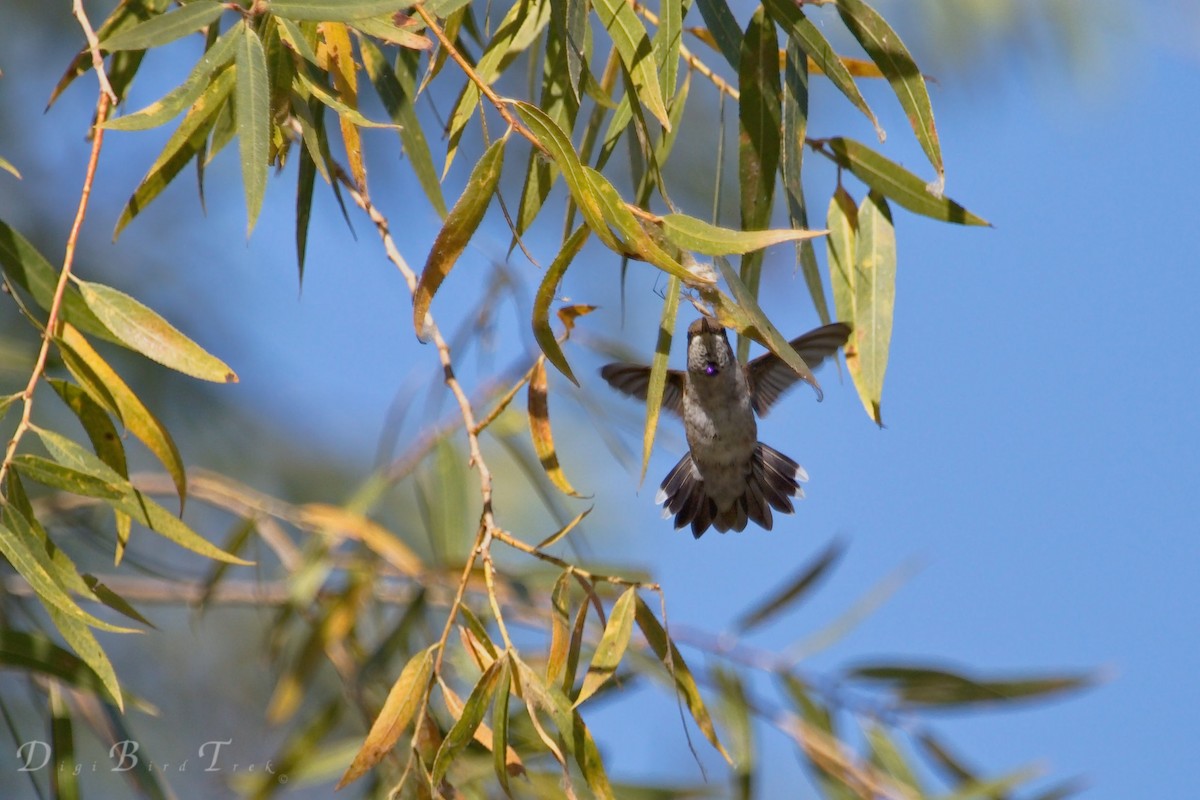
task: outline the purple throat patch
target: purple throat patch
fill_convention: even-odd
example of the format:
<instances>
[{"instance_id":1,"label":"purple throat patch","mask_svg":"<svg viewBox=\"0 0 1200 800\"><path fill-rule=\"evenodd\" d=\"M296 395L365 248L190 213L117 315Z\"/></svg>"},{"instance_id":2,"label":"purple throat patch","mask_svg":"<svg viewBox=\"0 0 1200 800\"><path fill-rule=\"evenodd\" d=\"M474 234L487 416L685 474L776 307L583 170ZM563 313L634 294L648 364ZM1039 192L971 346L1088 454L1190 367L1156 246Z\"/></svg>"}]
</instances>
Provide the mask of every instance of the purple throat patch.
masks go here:
<instances>
[{"instance_id":1,"label":"purple throat patch","mask_svg":"<svg viewBox=\"0 0 1200 800\"><path fill-rule=\"evenodd\" d=\"M707 362L705 369L706 375L710 376L714 376L718 373L718 369L715 363L710 361L711 362Z\"/></svg>"}]
</instances>

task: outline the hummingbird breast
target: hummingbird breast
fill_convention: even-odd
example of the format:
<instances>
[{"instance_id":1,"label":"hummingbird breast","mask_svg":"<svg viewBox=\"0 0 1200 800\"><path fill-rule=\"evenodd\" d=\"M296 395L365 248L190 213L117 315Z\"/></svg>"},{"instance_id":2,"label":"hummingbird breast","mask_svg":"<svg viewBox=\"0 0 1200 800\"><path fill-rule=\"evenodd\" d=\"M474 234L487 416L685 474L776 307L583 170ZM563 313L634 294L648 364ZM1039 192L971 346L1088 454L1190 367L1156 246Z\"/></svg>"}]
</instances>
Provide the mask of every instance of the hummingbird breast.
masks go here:
<instances>
[{"instance_id":1,"label":"hummingbird breast","mask_svg":"<svg viewBox=\"0 0 1200 800\"><path fill-rule=\"evenodd\" d=\"M705 493L714 501L719 512L728 509L745 493L751 470L751 461L757 441L757 426L751 402L751 392L744 372L740 367L723 371L718 375L687 373L682 406L686 433L693 460L703 480Z\"/></svg>"}]
</instances>

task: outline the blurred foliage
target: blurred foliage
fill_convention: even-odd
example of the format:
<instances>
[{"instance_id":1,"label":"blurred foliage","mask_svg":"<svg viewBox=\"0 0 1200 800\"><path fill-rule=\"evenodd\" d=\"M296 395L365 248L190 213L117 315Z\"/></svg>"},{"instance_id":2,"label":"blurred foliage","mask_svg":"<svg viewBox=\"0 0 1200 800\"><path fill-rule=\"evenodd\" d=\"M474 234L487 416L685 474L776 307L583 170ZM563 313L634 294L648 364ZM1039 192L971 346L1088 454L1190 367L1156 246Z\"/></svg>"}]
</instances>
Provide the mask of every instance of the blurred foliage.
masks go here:
<instances>
[{"instance_id":1,"label":"blurred foliage","mask_svg":"<svg viewBox=\"0 0 1200 800\"><path fill-rule=\"evenodd\" d=\"M9 222L0 222L0 257L11 320L29 329L33 353L5 347L1 410L13 429L1 468L0 551L9 567L0 599L0 664L26 677L26 699L44 715L54 770L29 769L32 786L61 798L82 796L87 779L70 769L82 740L113 747L134 739L125 712L147 707L94 633L156 632L137 606L155 602L203 612L238 603L269 611L260 649L273 668L265 718L283 732L270 772L237 775L230 786L245 797L272 797L295 785L350 785L366 796L686 797L713 793L711 787L630 785L611 777L586 715L644 685L660 685L729 767L730 794L747 798L757 791L757 736L768 729L796 744L807 777L825 797L1004 797L1034 776L1029 769L989 778L966 764L925 721L922 711L1046 698L1087 684L1080 675L990 676L933 663L877 663L816 675L803 664L811 643L782 654L757 651L740 637L806 599L842 554L836 542L740 616L739 630L718 638L669 627L664 594L650 574L559 556L588 509L564 505L579 499L557 456L547 363L574 381L568 351L586 304L556 305L559 283L592 236L625 265L641 261L669 277L654 365L664 370L681 298L720 321L780 356L819 391L815 377L758 305L765 247L791 246L818 315L828 322L827 275L837 317L855 327L844 354L865 410L880 425L898 253L890 206L952 224L987 225L983 219L943 194L945 167L925 78L891 24L864 0L804 4L767 0L742 22L723 0L665 1L652 8L617 0L520 0L510 6L439 0L412 7L396 0L255 0L248 2L121 0L95 26L75 4L81 48L51 92L51 103L80 78L99 83L94 119L77 121L93 144L77 212L58 264ZM238 380L233 371L138 298L75 273L75 250L105 138L161 127L171 131L119 213L117 237L187 169L203 189L207 164L235 141L250 231L259 219L272 169L295 161L295 246L302 280L316 187L328 187L346 217L366 218L413 295L413 330L431 343L455 412L432 423L337 505L287 491L266 492L226 474L189 468L161 416L156 380L129 368L128 353L217 386ZM564 208L560 238L533 298L529 320L540 354L475 386L463 385L452 360L461 340L438 327L439 293L484 219L500 212L510 226L513 246L533 261L525 235L536 222ZM703 94L718 105L737 104L738 227L685 214L674 204L666 176L689 98ZM809 81L826 80L882 134L881 123L859 88L863 81L887 82L932 173L926 180L865 143L807 136ZM428 254L407 254L397 226L371 200L365 138L395 136L441 228ZM560 524L552 531L531 531L496 513L485 436L496 439ZM123 102L148 52L184 40L204 41L203 56L161 100L127 112ZM806 154L837 165L828 194L823 269L802 181ZM474 131L485 144L458 198L444 197L442 181ZM170 797L169 775L142 760L122 775L139 796ZM654 441L663 392L647 392L642 470ZM416 109L432 95L451 102L440 131ZM482 336L497 297L487 293L464 336ZM505 166L523 175L518 199L503 195ZM824 32L835 28L857 47L853 55L836 51ZM399 516L393 508L396 487L411 487L415 501ZM6 699L1 710L18 748L25 742ZM1 180L18 181L19 168L0 158ZM29 767L42 753L17 750Z\"/></svg>"}]
</instances>

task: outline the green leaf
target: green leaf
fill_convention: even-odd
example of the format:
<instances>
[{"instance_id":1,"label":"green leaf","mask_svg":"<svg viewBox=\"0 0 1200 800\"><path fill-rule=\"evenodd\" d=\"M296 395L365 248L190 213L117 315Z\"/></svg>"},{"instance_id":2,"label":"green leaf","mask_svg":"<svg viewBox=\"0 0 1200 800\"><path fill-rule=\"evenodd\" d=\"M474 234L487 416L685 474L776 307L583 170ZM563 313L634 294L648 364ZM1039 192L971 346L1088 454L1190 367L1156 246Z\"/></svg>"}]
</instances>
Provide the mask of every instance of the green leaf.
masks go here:
<instances>
[{"instance_id":1,"label":"green leaf","mask_svg":"<svg viewBox=\"0 0 1200 800\"><path fill-rule=\"evenodd\" d=\"M665 666L697 725L711 743L732 766L733 760L719 740L710 715L704 703L695 680L674 643L669 638L665 630L641 597L636 597L635 621L654 653Z\"/></svg>"},{"instance_id":2,"label":"green leaf","mask_svg":"<svg viewBox=\"0 0 1200 800\"><path fill-rule=\"evenodd\" d=\"M577 386L579 385L550 326L549 311L564 273L578 254L591 233L591 229L586 226L580 226L569 236L552 262L547 268L535 296L532 314L532 324L534 336L542 351L554 366Z\"/></svg>"},{"instance_id":3,"label":"green leaf","mask_svg":"<svg viewBox=\"0 0 1200 800\"><path fill-rule=\"evenodd\" d=\"M186 499L187 489L185 468L180 453L166 428L141 401L115 371L73 326L64 325L58 342L60 354L67 368L94 401L116 415L131 433L145 445L163 465L171 476L179 495L181 508Z\"/></svg>"},{"instance_id":4,"label":"green leaf","mask_svg":"<svg viewBox=\"0 0 1200 800\"><path fill-rule=\"evenodd\" d=\"M229 97L234 86L236 69L234 64L219 71L190 109L128 201L114 229L114 240L129 222L157 197L178 174L203 148L208 134Z\"/></svg>"},{"instance_id":5,"label":"green leaf","mask_svg":"<svg viewBox=\"0 0 1200 800\"><path fill-rule=\"evenodd\" d=\"M843 21L887 79L905 112L921 146L938 175L930 189L935 196L941 196L944 184L944 165L930 100L925 82L914 60L897 34L880 14L863 0L837 0L837 9Z\"/></svg>"},{"instance_id":6,"label":"green leaf","mask_svg":"<svg viewBox=\"0 0 1200 800\"><path fill-rule=\"evenodd\" d=\"M356 19L352 24L355 30L385 42L411 50L422 51L432 49L433 42L418 31L424 26L419 17L412 17L403 25L397 24L392 13L379 16Z\"/></svg>"},{"instance_id":7,"label":"green leaf","mask_svg":"<svg viewBox=\"0 0 1200 800\"><path fill-rule=\"evenodd\" d=\"M433 671L435 644L419 652L408 662L391 688L382 709L374 721L362 745L335 788L340 789L361 777L383 759L392 749L409 724L427 694Z\"/></svg>"},{"instance_id":8,"label":"green leaf","mask_svg":"<svg viewBox=\"0 0 1200 800\"><path fill-rule=\"evenodd\" d=\"M897 745L884 727L877 723L869 723L866 729L866 738L871 751L871 762L896 782L904 796L924 797L926 794L912 769Z\"/></svg>"},{"instance_id":9,"label":"green leaf","mask_svg":"<svg viewBox=\"0 0 1200 800\"><path fill-rule=\"evenodd\" d=\"M817 393L818 401L823 400L823 391L807 365L790 344L764 314L755 299L741 281L737 274L723 257L717 257L715 262L734 295L737 305L733 305L724 294L710 290L704 293L705 299L712 303L722 325L733 328L739 333L758 342L785 361L803 380L811 385Z\"/></svg>"},{"instance_id":10,"label":"green leaf","mask_svg":"<svg viewBox=\"0 0 1200 800\"><path fill-rule=\"evenodd\" d=\"M369 40L360 37L359 42L361 57L368 77L392 121L396 124L403 148L409 159L410 166L435 211L444 219L448 212L432 156L414 107L415 93L414 74L407 69L415 69L418 62L415 58L408 58L402 53L399 60L400 70L394 71L376 45Z\"/></svg>"},{"instance_id":11,"label":"green leaf","mask_svg":"<svg viewBox=\"0 0 1200 800\"><path fill-rule=\"evenodd\" d=\"M30 454L18 454L12 458L13 465L22 475L46 486L73 494L104 499L120 498L125 492L121 484L113 483L42 457Z\"/></svg>"},{"instance_id":12,"label":"green leaf","mask_svg":"<svg viewBox=\"0 0 1200 800\"><path fill-rule=\"evenodd\" d=\"M497 659L484 672L473 688L464 705L461 714L447 733L438 749L431 770L431 783L437 785L441 783L455 757L472 739L490 705L495 694L502 663L507 663L507 659Z\"/></svg>"},{"instance_id":13,"label":"green leaf","mask_svg":"<svg viewBox=\"0 0 1200 800\"><path fill-rule=\"evenodd\" d=\"M513 796L509 785L508 746L508 716L510 689L512 678L512 662L507 652L498 662L501 667L492 708L493 754L493 763L498 781L506 796Z\"/></svg>"},{"instance_id":14,"label":"green leaf","mask_svg":"<svg viewBox=\"0 0 1200 800\"><path fill-rule=\"evenodd\" d=\"M569 700L558 688L546 685L538 674L514 653L510 653L517 667L518 679L522 687L524 699L531 715L538 709L548 713L561 734L561 740L575 759L592 793L602 800L615 800L615 796L607 777L599 751L591 734L577 710L573 708Z\"/></svg>"},{"instance_id":15,"label":"green leaf","mask_svg":"<svg viewBox=\"0 0 1200 800\"><path fill-rule=\"evenodd\" d=\"M298 170L296 200L296 223L295 234L299 283L303 286L304 271L307 248L307 238L311 215L314 187L318 168L309 149L305 147L300 149Z\"/></svg>"},{"instance_id":16,"label":"green leaf","mask_svg":"<svg viewBox=\"0 0 1200 800\"><path fill-rule=\"evenodd\" d=\"M655 59L659 67L659 84L662 97L670 104L676 89L683 29L683 17L686 12L685 0L665 0L659 6L659 24L652 40ZM676 130L676 122L672 121L667 130Z\"/></svg>"},{"instance_id":17,"label":"green leaf","mask_svg":"<svg viewBox=\"0 0 1200 800\"><path fill-rule=\"evenodd\" d=\"M773 592L741 615L735 623L736 630L740 633L744 633L770 619L805 596L840 558L845 549L845 540L834 539L822 552L807 563L796 575L777 591Z\"/></svg>"},{"instance_id":18,"label":"green leaf","mask_svg":"<svg viewBox=\"0 0 1200 800\"><path fill-rule=\"evenodd\" d=\"M548 537L541 541L535 546L537 550L542 550L551 546L559 541L568 534L593 510L594 506L590 507L579 513L569 521Z\"/></svg>"},{"instance_id":19,"label":"green leaf","mask_svg":"<svg viewBox=\"0 0 1200 800\"><path fill-rule=\"evenodd\" d=\"M644 482L659 420L666 384L670 351L678 312L681 283L678 277L672 275L668 281L658 332L655 351L651 364L651 369L646 397L646 417L643 435L643 449L641 471L639 483Z\"/></svg>"},{"instance_id":20,"label":"green leaf","mask_svg":"<svg viewBox=\"0 0 1200 800\"><path fill-rule=\"evenodd\" d=\"M857 317L854 273L854 260L857 247L858 215L856 204L847 191L839 184L829 204L826 223L829 233L826 239L826 252L836 318L857 327ZM847 358L856 357L857 349L852 335L845 348Z\"/></svg>"},{"instance_id":21,"label":"green leaf","mask_svg":"<svg viewBox=\"0 0 1200 800\"><path fill-rule=\"evenodd\" d=\"M266 183L269 155L269 140L271 127L268 78L265 52L262 43L254 29L246 26L237 50L236 61L237 66L235 104L240 156L248 217L247 236L252 231L262 206Z\"/></svg>"},{"instance_id":22,"label":"green leaf","mask_svg":"<svg viewBox=\"0 0 1200 800\"><path fill-rule=\"evenodd\" d=\"M574 706L578 707L590 697L614 675L627 649L632 632L636 594L636 589L630 586L613 605L607 624L600 640L597 645L580 690L574 702Z\"/></svg>"},{"instance_id":23,"label":"green leaf","mask_svg":"<svg viewBox=\"0 0 1200 800\"><path fill-rule=\"evenodd\" d=\"M795 229L737 230L716 226L694 217L676 213L661 217L663 236L680 248L705 255L718 256L748 253L785 242L806 240L824 235L824 231Z\"/></svg>"},{"instance_id":24,"label":"green leaf","mask_svg":"<svg viewBox=\"0 0 1200 800\"><path fill-rule=\"evenodd\" d=\"M122 476L128 478L127 460L121 438L106 409L89 395L83 388L60 379L50 378L49 383L61 400L70 408L82 425L98 457Z\"/></svg>"},{"instance_id":25,"label":"green leaf","mask_svg":"<svg viewBox=\"0 0 1200 800\"><path fill-rule=\"evenodd\" d=\"M473 170L459 199L451 210L435 240L413 295L413 322L418 338L425 340L426 318L432 298L449 272L457 262L482 220L498 185L502 170L506 137L494 142L485 152Z\"/></svg>"},{"instance_id":26,"label":"green leaf","mask_svg":"<svg viewBox=\"0 0 1200 800\"><path fill-rule=\"evenodd\" d=\"M739 73L739 178L741 227L747 231L764 229L769 226L781 146L781 92L779 70L779 50L774 24L760 5L752 16L743 39ZM741 259L740 276L751 296L758 298L763 256L759 249ZM748 361L749 339L739 335L737 350L739 362Z\"/></svg>"},{"instance_id":27,"label":"green leaf","mask_svg":"<svg viewBox=\"0 0 1200 800\"><path fill-rule=\"evenodd\" d=\"M848 677L876 685L894 692L901 703L911 706L947 708L1035 699L1043 699L1088 687L1094 683L1094 677L1085 675L1035 676L1003 679L983 678L932 666L882 664L860 666L849 671Z\"/></svg>"},{"instance_id":28,"label":"green leaf","mask_svg":"<svg viewBox=\"0 0 1200 800\"><path fill-rule=\"evenodd\" d=\"M21 631L8 627L0 629L0 664L10 668L34 672L54 678L85 692L107 692L107 688L97 675L81 658L59 646L43 633Z\"/></svg>"},{"instance_id":29,"label":"green leaf","mask_svg":"<svg viewBox=\"0 0 1200 800\"><path fill-rule=\"evenodd\" d=\"M924 180L861 143L844 137L835 137L824 142L838 164L849 171L871 188L883 194L908 210L940 221L967 225L990 226L989 222L971 212L952 200L931 192Z\"/></svg>"},{"instance_id":30,"label":"green leaf","mask_svg":"<svg viewBox=\"0 0 1200 800\"><path fill-rule=\"evenodd\" d=\"M712 37L715 41L719 50L733 69L737 70L740 62L742 43L742 31L726 0L697 0L697 5Z\"/></svg>"},{"instance_id":31,"label":"green leaf","mask_svg":"<svg viewBox=\"0 0 1200 800\"><path fill-rule=\"evenodd\" d=\"M212 0L194 0L179 8L164 14L158 15L100 41L100 48L110 53L127 50L143 50L167 44L203 28L216 21L226 9L225 4Z\"/></svg>"},{"instance_id":32,"label":"green leaf","mask_svg":"<svg viewBox=\"0 0 1200 800\"><path fill-rule=\"evenodd\" d=\"M783 90L781 172L791 229L809 229L808 213L802 181L804 149L807 133L809 94L808 57L794 38L789 37L786 48ZM822 323L827 324L831 321L820 271L812 241L801 240L796 247L797 259L815 308Z\"/></svg>"},{"instance_id":33,"label":"green leaf","mask_svg":"<svg viewBox=\"0 0 1200 800\"><path fill-rule=\"evenodd\" d=\"M764 7L772 17L816 64L822 72L872 123L880 141L884 141L885 135L878 121L859 90L854 78L830 43L817 27L804 14L799 5L791 0L764 0Z\"/></svg>"},{"instance_id":34,"label":"green leaf","mask_svg":"<svg viewBox=\"0 0 1200 800\"><path fill-rule=\"evenodd\" d=\"M665 130L671 128L660 85L651 42L633 7L623 0L594 0L593 8L612 38L614 46L626 71L637 90L637 100L656 117Z\"/></svg>"},{"instance_id":35,"label":"green leaf","mask_svg":"<svg viewBox=\"0 0 1200 800\"><path fill-rule=\"evenodd\" d=\"M894 228L886 199L873 190L858 208L858 227L854 263L855 318L852 337L855 344L855 355L847 354L847 365L865 408L874 421L882 427L881 398L889 351L895 299L896 251Z\"/></svg>"},{"instance_id":36,"label":"green leaf","mask_svg":"<svg viewBox=\"0 0 1200 800\"><path fill-rule=\"evenodd\" d=\"M123 344L150 359L181 373L203 380L221 383L237 382L237 376L225 363L210 354L171 325L154 311L133 298L111 287L77 279L76 284L89 308Z\"/></svg>"},{"instance_id":37,"label":"green leaf","mask_svg":"<svg viewBox=\"0 0 1200 800\"><path fill-rule=\"evenodd\" d=\"M59 273L30 242L15 229L0 220L0 266L9 280L27 292L41 308L48 311L53 303ZM60 318L91 334L109 341L116 339L87 307L75 287L67 286L60 309Z\"/></svg>"},{"instance_id":38,"label":"green leaf","mask_svg":"<svg viewBox=\"0 0 1200 800\"><path fill-rule=\"evenodd\" d=\"M732 783L739 800L748 800L755 796L754 778L756 774L753 722L751 718L749 702L743 683L735 671L722 668L714 668L712 674L720 694L719 710L728 732L734 763Z\"/></svg>"},{"instance_id":39,"label":"green leaf","mask_svg":"<svg viewBox=\"0 0 1200 800\"><path fill-rule=\"evenodd\" d=\"M113 469L79 445L54 431L33 427L45 447L59 464L78 472L85 473L101 481L124 489L124 494L118 498L108 499L109 505L126 513L141 524L183 547L206 557L247 566L253 563L228 554L217 548L160 505L137 490Z\"/></svg>"},{"instance_id":40,"label":"green leaf","mask_svg":"<svg viewBox=\"0 0 1200 800\"><path fill-rule=\"evenodd\" d=\"M350 22L364 18L400 11L411 7L412 3L405 0L269 0L266 7L270 12L280 17L298 21L323 21Z\"/></svg>"},{"instance_id":41,"label":"green leaf","mask_svg":"<svg viewBox=\"0 0 1200 800\"><path fill-rule=\"evenodd\" d=\"M331 109L342 119L356 126L371 128L396 128L395 123L374 121L364 116L361 112L344 102L331 92L329 88L310 76L304 68L296 71L294 86L300 94L310 94L326 106Z\"/></svg>"},{"instance_id":42,"label":"green leaf","mask_svg":"<svg viewBox=\"0 0 1200 800\"><path fill-rule=\"evenodd\" d=\"M158 100L133 113L106 120L102 128L114 130L143 130L160 126L176 116L198 98L210 84L210 80L215 73L234 59L238 44L243 37L244 25L235 25L219 37L196 64L186 80L180 85Z\"/></svg>"},{"instance_id":43,"label":"green leaf","mask_svg":"<svg viewBox=\"0 0 1200 800\"><path fill-rule=\"evenodd\" d=\"M79 800L80 796L78 773L83 770L76 758L70 705L65 702L61 685L55 682L49 682L47 688L50 716L50 747L54 757L54 770L50 779L55 800Z\"/></svg>"},{"instance_id":44,"label":"green leaf","mask_svg":"<svg viewBox=\"0 0 1200 800\"><path fill-rule=\"evenodd\" d=\"M70 646L96 674L111 699L119 708L124 709L124 703L118 679L110 660L87 624L52 606L47 606L47 612L56 627Z\"/></svg>"}]
</instances>

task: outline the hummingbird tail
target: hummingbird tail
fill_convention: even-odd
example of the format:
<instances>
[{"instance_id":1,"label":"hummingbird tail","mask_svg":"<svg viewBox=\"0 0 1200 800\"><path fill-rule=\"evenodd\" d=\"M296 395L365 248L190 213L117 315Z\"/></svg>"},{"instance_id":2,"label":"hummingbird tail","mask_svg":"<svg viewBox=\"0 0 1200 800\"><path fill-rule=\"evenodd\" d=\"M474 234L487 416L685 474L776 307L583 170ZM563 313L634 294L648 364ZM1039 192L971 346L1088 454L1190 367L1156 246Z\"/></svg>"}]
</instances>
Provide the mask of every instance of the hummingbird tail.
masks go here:
<instances>
[{"instance_id":1,"label":"hummingbird tail","mask_svg":"<svg viewBox=\"0 0 1200 800\"><path fill-rule=\"evenodd\" d=\"M799 483L808 479L807 473L792 459L767 445L758 442L751 458L751 469L745 493L727 508L718 509L715 501L705 491L703 479L689 452L685 454L664 479L656 498L656 503L664 505L663 517L668 518L674 515L675 528L679 529L690 524L694 538L698 538L712 525L720 532L743 530L749 520L769 531L773 525L772 508L787 514L795 512L791 497L804 497Z\"/></svg>"}]
</instances>

